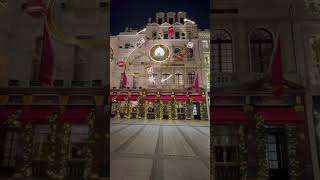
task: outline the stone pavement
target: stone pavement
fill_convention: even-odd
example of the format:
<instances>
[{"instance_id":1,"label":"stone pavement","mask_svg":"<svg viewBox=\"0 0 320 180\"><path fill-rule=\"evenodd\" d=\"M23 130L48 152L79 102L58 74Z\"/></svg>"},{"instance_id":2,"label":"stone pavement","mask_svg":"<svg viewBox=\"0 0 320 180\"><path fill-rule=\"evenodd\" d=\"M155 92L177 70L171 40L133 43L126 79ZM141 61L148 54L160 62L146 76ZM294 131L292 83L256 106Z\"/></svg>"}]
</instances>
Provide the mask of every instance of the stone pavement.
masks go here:
<instances>
[{"instance_id":1,"label":"stone pavement","mask_svg":"<svg viewBox=\"0 0 320 180\"><path fill-rule=\"evenodd\" d=\"M148 120L126 119L113 119L111 122L111 170L111 179L114 180L209 180L209 160L210 154L209 139L210 133L208 121L171 120Z\"/></svg>"}]
</instances>

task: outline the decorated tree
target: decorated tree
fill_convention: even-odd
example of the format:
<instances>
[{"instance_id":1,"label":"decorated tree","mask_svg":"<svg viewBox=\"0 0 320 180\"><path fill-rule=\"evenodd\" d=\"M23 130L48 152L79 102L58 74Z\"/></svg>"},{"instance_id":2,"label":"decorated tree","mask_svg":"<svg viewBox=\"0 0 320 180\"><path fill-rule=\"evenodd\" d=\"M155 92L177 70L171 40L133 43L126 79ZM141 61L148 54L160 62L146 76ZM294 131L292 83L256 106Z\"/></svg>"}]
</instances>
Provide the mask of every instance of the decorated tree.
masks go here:
<instances>
[{"instance_id":1,"label":"decorated tree","mask_svg":"<svg viewBox=\"0 0 320 180\"><path fill-rule=\"evenodd\" d=\"M88 121L89 119L88 124L89 128L88 139L86 151L86 164L84 172L84 178L85 180L89 180L92 172L93 154L94 147L95 143L94 135L94 131L95 125L94 127L95 119L95 112L93 111L89 114Z\"/></svg>"},{"instance_id":2,"label":"decorated tree","mask_svg":"<svg viewBox=\"0 0 320 180\"><path fill-rule=\"evenodd\" d=\"M55 162L56 157L56 153L57 147L56 148L57 132L57 127L56 120L58 119L58 115L55 113L49 117L49 120L50 132L48 136L49 148L48 162L48 166L47 173L48 177L52 178L56 178L57 177L56 166L56 160Z\"/></svg>"},{"instance_id":3,"label":"decorated tree","mask_svg":"<svg viewBox=\"0 0 320 180\"><path fill-rule=\"evenodd\" d=\"M67 162L69 158L69 148L71 129L71 125L68 123L64 123L62 126L62 132L60 132L60 139L61 139L59 157L60 157L59 172L59 176L58 174L59 179L64 179L64 177L66 173L66 168Z\"/></svg>"},{"instance_id":4,"label":"decorated tree","mask_svg":"<svg viewBox=\"0 0 320 180\"><path fill-rule=\"evenodd\" d=\"M200 106L200 113L201 117L200 115L201 119L201 120L205 120L206 106L206 102L205 101L201 101Z\"/></svg>"}]
</instances>

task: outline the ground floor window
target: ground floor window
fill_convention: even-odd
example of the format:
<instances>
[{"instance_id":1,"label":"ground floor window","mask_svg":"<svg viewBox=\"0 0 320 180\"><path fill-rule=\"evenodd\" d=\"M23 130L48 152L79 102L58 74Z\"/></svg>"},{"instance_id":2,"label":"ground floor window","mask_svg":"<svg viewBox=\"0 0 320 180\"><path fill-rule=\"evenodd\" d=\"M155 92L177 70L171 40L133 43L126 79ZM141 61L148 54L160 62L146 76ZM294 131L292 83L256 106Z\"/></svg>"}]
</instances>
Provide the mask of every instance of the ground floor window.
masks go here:
<instances>
[{"instance_id":1,"label":"ground floor window","mask_svg":"<svg viewBox=\"0 0 320 180\"><path fill-rule=\"evenodd\" d=\"M89 129L88 126L84 125L73 125L71 126L70 145L70 151L71 159L85 159L86 155L86 145L88 141L88 133Z\"/></svg>"},{"instance_id":2,"label":"ground floor window","mask_svg":"<svg viewBox=\"0 0 320 180\"><path fill-rule=\"evenodd\" d=\"M14 167L17 153L18 138L18 134L17 132L13 130L7 129L6 133L5 131L4 144L2 144L3 148L3 150L2 167L8 168L9 167Z\"/></svg>"}]
</instances>

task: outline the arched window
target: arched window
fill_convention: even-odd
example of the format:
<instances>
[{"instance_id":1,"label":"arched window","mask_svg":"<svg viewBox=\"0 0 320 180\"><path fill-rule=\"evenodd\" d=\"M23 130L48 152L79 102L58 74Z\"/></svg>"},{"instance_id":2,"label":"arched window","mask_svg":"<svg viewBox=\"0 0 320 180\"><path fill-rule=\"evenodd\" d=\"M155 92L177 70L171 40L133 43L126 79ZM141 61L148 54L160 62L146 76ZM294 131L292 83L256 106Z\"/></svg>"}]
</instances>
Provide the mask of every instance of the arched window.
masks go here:
<instances>
[{"instance_id":1,"label":"arched window","mask_svg":"<svg viewBox=\"0 0 320 180\"><path fill-rule=\"evenodd\" d=\"M194 71L190 72L188 74L188 83L189 85L193 85L195 80L195 77L196 75Z\"/></svg>"},{"instance_id":2,"label":"arched window","mask_svg":"<svg viewBox=\"0 0 320 180\"><path fill-rule=\"evenodd\" d=\"M250 34L250 43L251 57L252 67L253 72L259 73L263 73L267 72L269 67L272 53L273 49L273 41L272 34L268 31L264 29L260 28L258 28Z\"/></svg>"},{"instance_id":3,"label":"arched window","mask_svg":"<svg viewBox=\"0 0 320 180\"><path fill-rule=\"evenodd\" d=\"M183 74L179 72L176 72L175 75L175 85L183 85Z\"/></svg>"},{"instance_id":4,"label":"arched window","mask_svg":"<svg viewBox=\"0 0 320 180\"><path fill-rule=\"evenodd\" d=\"M232 73L233 71L233 62L232 37L230 33L225 30L221 29L220 29L213 31L213 37L212 41L213 45L213 71L216 72L225 72Z\"/></svg>"}]
</instances>

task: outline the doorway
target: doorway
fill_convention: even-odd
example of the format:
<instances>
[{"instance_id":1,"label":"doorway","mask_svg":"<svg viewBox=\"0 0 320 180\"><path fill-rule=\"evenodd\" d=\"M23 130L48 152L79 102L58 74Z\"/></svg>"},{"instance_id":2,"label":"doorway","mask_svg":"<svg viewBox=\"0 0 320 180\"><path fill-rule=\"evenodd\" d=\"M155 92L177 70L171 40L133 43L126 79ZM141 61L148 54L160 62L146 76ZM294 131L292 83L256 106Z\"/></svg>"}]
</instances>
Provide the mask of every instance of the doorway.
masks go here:
<instances>
[{"instance_id":1,"label":"doorway","mask_svg":"<svg viewBox=\"0 0 320 180\"><path fill-rule=\"evenodd\" d=\"M194 117L194 119L200 120L201 119L200 108L200 103L198 102L193 102L193 106L192 109Z\"/></svg>"}]
</instances>

